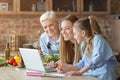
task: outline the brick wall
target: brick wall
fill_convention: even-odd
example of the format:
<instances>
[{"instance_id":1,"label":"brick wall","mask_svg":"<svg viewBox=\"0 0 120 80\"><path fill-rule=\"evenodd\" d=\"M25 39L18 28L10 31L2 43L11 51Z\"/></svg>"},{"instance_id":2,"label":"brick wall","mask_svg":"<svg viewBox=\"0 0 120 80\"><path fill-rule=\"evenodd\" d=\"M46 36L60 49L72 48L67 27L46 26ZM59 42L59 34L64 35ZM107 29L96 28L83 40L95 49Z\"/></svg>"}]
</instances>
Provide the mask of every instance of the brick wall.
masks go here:
<instances>
[{"instance_id":1,"label":"brick wall","mask_svg":"<svg viewBox=\"0 0 120 80\"><path fill-rule=\"evenodd\" d=\"M39 36L38 35L38 31L39 31L43 32L42 28L39 22L39 16L31 16L15 15L0 15L0 51L3 51L5 47L5 44L7 40L9 34L17 34L19 37L19 45L21 48L22 44L27 43L32 43L38 40ZM112 32L113 34L112 30L113 22L114 19L111 17L113 16L107 15L103 16L99 16L98 18L98 21L101 27L103 32L104 32L104 34L108 36L110 40L110 43L112 43ZM118 7L120 4L120 0L112 0L112 4L111 11L112 14L120 14L120 9Z\"/></svg>"},{"instance_id":2,"label":"brick wall","mask_svg":"<svg viewBox=\"0 0 120 80\"><path fill-rule=\"evenodd\" d=\"M120 14L120 7L119 9L120 5L120 0L111 0L111 14Z\"/></svg>"},{"instance_id":3,"label":"brick wall","mask_svg":"<svg viewBox=\"0 0 120 80\"><path fill-rule=\"evenodd\" d=\"M1 41L0 46L0 50L4 50L6 41L7 41L9 33L10 34L14 34L18 35L19 39L19 46L21 47L23 43L32 43L38 40L39 36L38 38L38 31L39 31L43 32L42 31L39 20L39 16L14 16L9 15L5 16L0 16L0 43Z\"/></svg>"}]
</instances>

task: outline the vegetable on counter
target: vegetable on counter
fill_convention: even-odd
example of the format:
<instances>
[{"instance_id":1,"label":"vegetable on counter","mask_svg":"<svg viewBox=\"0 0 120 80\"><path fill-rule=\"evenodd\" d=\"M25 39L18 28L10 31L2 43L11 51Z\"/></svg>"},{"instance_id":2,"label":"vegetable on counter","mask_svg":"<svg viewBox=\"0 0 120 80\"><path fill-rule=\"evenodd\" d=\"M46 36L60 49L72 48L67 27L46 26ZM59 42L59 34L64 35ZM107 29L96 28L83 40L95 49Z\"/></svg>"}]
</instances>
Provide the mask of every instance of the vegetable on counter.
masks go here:
<instances>
[{"instance_id":1,"label":"vegetable on counter","mask_svg":"<svg viewBox=\"0 0 120 80\"><path fill-rule=\"evenodd\" d=\"M20 64L21 59L19 55L15 55L15 56L9 59L8 64L15 66L21 65Z\"/></svg>"},{"instance_id":2,"label":"vegetable on counter","mask_svg":"<svg viewBox=\"0 0 120 80\"><path fill-rule=\"evenodd\" d=\"M6 62L6 60L2 57L0 57L0 66L5 64Z\"/></svg>"},{"instance_id":3,"label":"vegetable on counter","mask_svg":"<svg viewBox=\"0 0 120 80\"><path fill-rule=\"evenodd\" d=\"M44 55L43 60L45 63L48 63L52 61L57 62L55 61L59 60L59 56L57 55Z\"/></svg>"}]
</instances>

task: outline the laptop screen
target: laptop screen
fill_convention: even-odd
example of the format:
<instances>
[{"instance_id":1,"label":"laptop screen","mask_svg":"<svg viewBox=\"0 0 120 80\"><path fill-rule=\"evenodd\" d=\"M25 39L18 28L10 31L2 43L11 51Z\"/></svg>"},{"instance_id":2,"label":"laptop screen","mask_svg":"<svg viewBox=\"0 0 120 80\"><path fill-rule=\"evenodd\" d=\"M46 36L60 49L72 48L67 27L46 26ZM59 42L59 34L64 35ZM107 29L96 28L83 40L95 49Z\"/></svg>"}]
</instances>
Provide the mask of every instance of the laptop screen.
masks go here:
<instances>
[{"instance_id":1,"label":"laptop screen","mask_svg":"<svg viewBox=\"0 0 120 80\"><path fill-rule=\"evenodd\" d=\"M23 61L25 65L26 69L28 69L40 71L45 72L45 69L40 55L37 49L31 49L23 48L19 48L20 53L23 59Z\"/></svg>"}]
</instances>

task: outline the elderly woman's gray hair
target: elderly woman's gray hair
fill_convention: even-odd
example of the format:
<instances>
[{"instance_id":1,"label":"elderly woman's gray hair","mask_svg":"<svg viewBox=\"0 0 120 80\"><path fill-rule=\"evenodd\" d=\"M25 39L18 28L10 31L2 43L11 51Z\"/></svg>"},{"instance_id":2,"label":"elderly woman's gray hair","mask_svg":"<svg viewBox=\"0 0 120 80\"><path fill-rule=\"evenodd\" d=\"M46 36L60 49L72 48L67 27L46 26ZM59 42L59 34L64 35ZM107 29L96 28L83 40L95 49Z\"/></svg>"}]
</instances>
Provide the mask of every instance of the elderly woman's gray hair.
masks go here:
<instances>
[{"instance_id":1,"label":"elderly woman's gray hair","mask_svg":"<svg viewBox=\"0 0 120 80\"><path fill-rule=\"evenodd\" d=\"M40 18L40 22L41 22L48 19L54 20L58 20L57 19L55 12L51 11L47 11L41 15Z\"/></svg>"}]
</instances>

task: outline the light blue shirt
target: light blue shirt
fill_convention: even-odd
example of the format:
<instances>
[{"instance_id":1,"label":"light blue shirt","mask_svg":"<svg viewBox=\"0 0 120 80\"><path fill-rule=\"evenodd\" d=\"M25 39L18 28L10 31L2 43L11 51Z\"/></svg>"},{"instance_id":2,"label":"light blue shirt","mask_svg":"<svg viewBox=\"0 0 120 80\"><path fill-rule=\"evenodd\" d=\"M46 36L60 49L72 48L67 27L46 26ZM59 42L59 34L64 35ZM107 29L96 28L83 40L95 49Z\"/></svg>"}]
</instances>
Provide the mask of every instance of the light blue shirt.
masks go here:
<instances>
[{"instance_id":1,"label":"light blue shirt","mask_svg":"<svg viewBox=\"0 0 120 80\"><path fill-rule=\"evenodd\" d=\"M59 45L60 39L56 42L55 42L44 32L45 33L41 34L40 39L40 47L44 55L48 55L52 54L55 55L59 53ZM47 47L49 44L50 48L50 49Z\"/></svg>"},{"instance_id":2,"label":"light blue shirt","mask_svg":"<svg viewBox=\"0 0 120 80\"><path fill-rule=\"evenodd\" d=\"M117 62L115 56L114 57L113 52L109 45L103 37L102 35L95 35L93 40L94 40L93 44L93 48L91 57L89 60L88 57L86 55L86 51L83 55L82 60L78 61L80 62L75 65L80 68L80 69L84 67L85 66L89 66L90 68L88 71L83 74L83 75L87 75L95 77L99 79L100 80L116 80L116 70Z\"/></svg>"}]
</instances>

